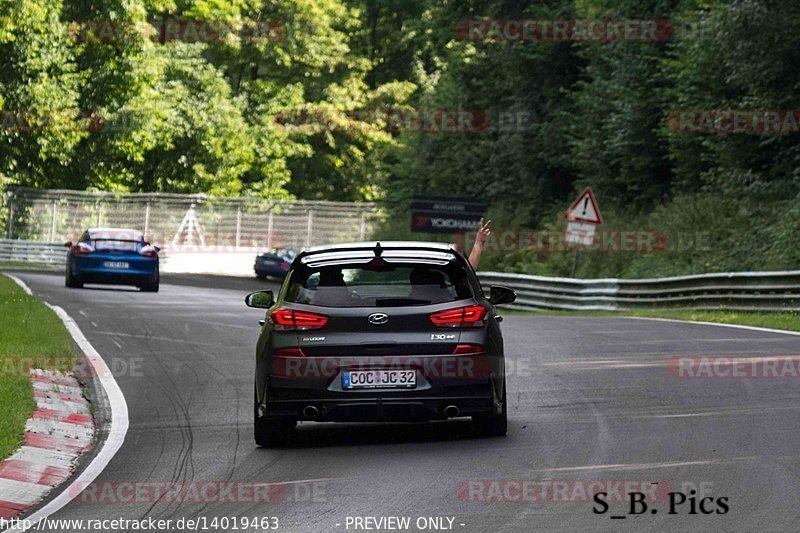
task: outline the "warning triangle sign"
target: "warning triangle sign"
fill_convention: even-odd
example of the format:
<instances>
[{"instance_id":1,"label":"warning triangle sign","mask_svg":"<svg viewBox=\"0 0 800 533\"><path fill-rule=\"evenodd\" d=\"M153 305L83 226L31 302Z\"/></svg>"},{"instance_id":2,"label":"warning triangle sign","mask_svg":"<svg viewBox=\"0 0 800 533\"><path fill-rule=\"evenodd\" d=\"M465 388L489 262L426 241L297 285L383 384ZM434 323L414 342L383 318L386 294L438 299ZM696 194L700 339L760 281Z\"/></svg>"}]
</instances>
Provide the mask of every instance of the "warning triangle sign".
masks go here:
<instances>
[{"instance_id":1,"label":"warning triangle sign","mask_svg":"<svg viewBox=\"0 0 800 533\"><path fill-rule=\"evenodd\" d=\"M565 214L566 219L573 221L599 225L603 223L599 210L597 206L597 201L591 188L587 187L570 207Z\"/></svg>"}]
</instances>

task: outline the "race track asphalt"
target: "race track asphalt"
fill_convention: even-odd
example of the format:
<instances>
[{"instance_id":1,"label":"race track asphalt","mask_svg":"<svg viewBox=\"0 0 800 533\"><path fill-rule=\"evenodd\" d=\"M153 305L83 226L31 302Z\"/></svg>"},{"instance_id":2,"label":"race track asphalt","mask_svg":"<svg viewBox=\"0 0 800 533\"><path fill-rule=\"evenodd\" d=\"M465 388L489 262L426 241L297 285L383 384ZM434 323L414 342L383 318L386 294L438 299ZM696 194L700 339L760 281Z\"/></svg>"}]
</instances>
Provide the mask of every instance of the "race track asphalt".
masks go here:
<instances>
[{"instance_id":1,"label":"race track asphalt","mask_svg":"<svg viewBox=\"0 0 800 533\"><path fill-rule=\"evenodd\" d=\"M134 289L92 286L82 290L64 288L62 275L50 272L16 271L39 298L66 309L115 373L130 410L130 428L124 445L92 488L98 494L131 482L193 484L235 482L244 485L284 482L269 489L273 501L253 503L245 493L223 503L202 495L194 502L157 501L145 494L96 504L85 494L51 517L59 519L172 519L238 517L278 517L281 531L312 532L355 531L353 517L410 517L413 532L419 517L451 517L454 532L658 530L662 531L791 531L800 520L800 378L678 378L667 372L669 358L685 356L755 356L800 354L800 336L720 327L622 318L583 318L512 315L503 322L508 368L510 429L506 438L476 438L468 420L427 424L301 424L293 441L281 449L258 449L252 439L252 404L254 349L263 312L244 307L243 296L251 290L275 287L266 281L205 276L165 276L158 294L140 293ZM612 504L606 514L593 514L594 503L579 496L589 481L656 482L666 491L698 489L714 498L727 497L729 513L692 516L687 503L673 516L663 496L649 505L658 511L625 517L627 503ZM570 480L568 501L520 501L513 480ZM236 531L230 523L216 531ZM493 495L492 501L475 501Z\"/></svg>"}]
</instances>

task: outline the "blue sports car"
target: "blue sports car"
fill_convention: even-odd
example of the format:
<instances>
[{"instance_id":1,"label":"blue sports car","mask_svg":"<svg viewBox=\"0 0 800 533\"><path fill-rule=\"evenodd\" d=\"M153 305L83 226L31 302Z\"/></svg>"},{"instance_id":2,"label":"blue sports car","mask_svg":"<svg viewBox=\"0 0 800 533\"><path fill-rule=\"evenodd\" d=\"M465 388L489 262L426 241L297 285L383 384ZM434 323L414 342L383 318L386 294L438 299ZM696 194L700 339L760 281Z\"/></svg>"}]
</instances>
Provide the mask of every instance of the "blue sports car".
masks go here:
<instances>
[{"instance_id":1,"label":"blue sports car","mask_svg":"<svg viewBox=\"0 0 800 533\"><path fill-rule=\"evenodd\" d=\"M80 288L86 283L129 285L137 286L144 292L159 292L159 248L145 241L142 232L128 229L110 228L93 228L84 232L77 243L65 243L69 248L66 265L65 286L72 288Z\"/></svg>"}]
</instances>

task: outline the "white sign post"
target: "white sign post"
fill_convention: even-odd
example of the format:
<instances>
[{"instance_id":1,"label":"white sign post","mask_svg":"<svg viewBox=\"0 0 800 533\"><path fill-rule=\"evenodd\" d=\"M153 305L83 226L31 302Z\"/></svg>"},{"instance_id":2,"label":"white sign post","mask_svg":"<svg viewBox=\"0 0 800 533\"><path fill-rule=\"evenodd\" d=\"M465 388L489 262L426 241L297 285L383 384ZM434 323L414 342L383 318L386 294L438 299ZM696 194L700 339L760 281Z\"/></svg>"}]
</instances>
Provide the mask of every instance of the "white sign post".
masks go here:
<instances>
[{"instance_id":1,"label":"white sign post","mask_svg":"<svg viewBox=\"0 0 800 533\"><path fill-rule=\"evenodd\" d=\"M573 262L572 273L573 278L576 272L578 257L581 245L588 247L593 244L597 226L602 225L602 219L598 208L596 199L591 188L587 187L570 207L566 212L565 217L568 222L565 237L567 244L575 244L576 250Z\"/></svg>"}]
</instances>

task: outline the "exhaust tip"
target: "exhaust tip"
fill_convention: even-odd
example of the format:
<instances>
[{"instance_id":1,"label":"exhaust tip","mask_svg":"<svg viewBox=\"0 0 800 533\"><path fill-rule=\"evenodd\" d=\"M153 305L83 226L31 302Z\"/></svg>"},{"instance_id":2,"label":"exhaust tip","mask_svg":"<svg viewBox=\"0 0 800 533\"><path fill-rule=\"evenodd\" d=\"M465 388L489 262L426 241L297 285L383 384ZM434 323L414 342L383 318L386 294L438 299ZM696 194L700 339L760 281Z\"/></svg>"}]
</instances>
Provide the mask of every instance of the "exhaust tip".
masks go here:
<instances>
[{"instance_id":1,"label":"exhaust tip","mask_svg":"<svg viewBox=\"0 0 800 533\"><path fill-rule=\"evenodd\" d=\"M444 408L444 414L449 418L455 417L459 416L460 412L460 408L454 405L450 405Z\"/></svg>"},{"instance_id":2,"label":"exhaust tip","mask_svg":"<svg viewBox=\"0 0 800 533\"><path fill-rule=\"evenodd\" d=\"M319 416L319 411L315 406L309 405L304 408L302 412L304 416L308 419L315 419Z\"/></svg>"}]
</instances>

